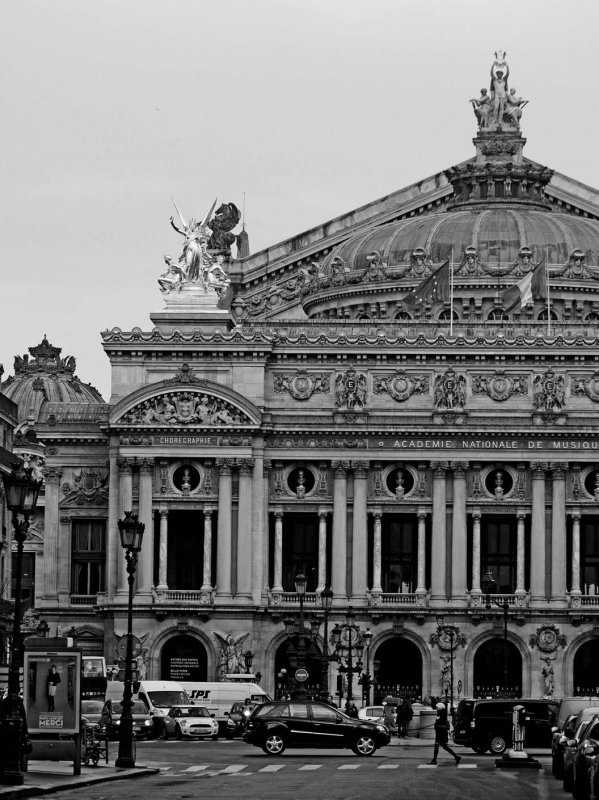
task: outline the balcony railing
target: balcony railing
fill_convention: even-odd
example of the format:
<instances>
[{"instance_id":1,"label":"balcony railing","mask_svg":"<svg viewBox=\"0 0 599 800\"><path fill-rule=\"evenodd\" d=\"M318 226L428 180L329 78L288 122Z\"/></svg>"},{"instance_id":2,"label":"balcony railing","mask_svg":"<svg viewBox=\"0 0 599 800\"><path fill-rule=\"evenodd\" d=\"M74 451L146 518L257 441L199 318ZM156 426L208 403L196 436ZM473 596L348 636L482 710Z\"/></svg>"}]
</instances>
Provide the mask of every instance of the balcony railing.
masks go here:
<instances>
[{"instance_id":1,"label":"balcony railing","mask_svg":"<svg viewBox=\"0 0 599 800\"><path fill-rule=\"evenodd\" d=\"M581 595L571 594L568 596L569 602L569 608L579 608L583 607L588 608L595 608L599 609L599 594L591 594L587 595L583 594Z\"/></svg>"},{"instance_id":2,"label":"balcony railing","mask_svg":"<svg viewBox=\"0 0 599 800\"><path fill-rule=\"evenodd\" d=\"M368 605L374 607L386 606L387 607L428 607L430 598L430 593L384 593L367 591Z\"/></svg>"},{"instance_id":3,"label":"balcony railing","mask_svg":"<svg viewBox=\"0 0 599 800\"><path fill-rule=\"evenodd\" d=\"M299 606L300 601L297 592L277 592L270 590L268 592L268 602L269 606ZM304 597L304 606L308 606L317 607L321 606L321 602L320 593L314 592L307 592Z\"/></svg>"},{"instance_id":4,"label":"balcony railing","mask_svg":"<svg viewBox=\"0 0 599 800\"><path fill-rule=\"evenodd\" d=\"M93 606L97 605L97 594L87 595L71 594L69 598L70 605L77 606Z\"/></svg>"},{"instance_id":5,"label":"balcony railing","mask_svg":"<svg viewBox=\"0 0 599 800\"><path fill-rule=\"evenodd\" d=\"M159 589L152 589L153 600L155 604L171 604L194 605L212 605L214 602L214 591L193 590Z\"/></svg>"},{"instance_id":6,"label":"balcony railing","mask_svg":"<svg viewBox=\"0 0 599 800\"><path fill-rule=\"evenodd\" d=\"M493 608L496 609L498 605L502 605L506 603L511 607L516 608L528 608L530 598L528 592L524 594L494 594L491 596L493 601ZM469 594L468 605L471 608L486 609L486 594L477 594Z\"/></svg>"}]
</instances>

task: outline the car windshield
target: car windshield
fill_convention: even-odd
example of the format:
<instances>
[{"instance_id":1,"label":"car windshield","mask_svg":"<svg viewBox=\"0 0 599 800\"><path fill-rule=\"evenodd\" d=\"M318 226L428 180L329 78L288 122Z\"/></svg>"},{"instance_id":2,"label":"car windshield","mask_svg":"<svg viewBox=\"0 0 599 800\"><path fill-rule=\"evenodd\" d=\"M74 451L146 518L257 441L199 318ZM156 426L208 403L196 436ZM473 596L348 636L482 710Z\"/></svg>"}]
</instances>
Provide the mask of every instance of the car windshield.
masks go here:
<instances>
[{"instance_id":1,"label":"car windshield","mask_svg":"<svg viewBox=\"0 0 599 800\"><path fill-rule=\"evenodd\" d=\"M210 715L209 711L204 707L196 706L194 707L181 707L178 711L178 715L182 717L209 717Z\"/></svg>"},{"instance_id":2,"label":"car windshield","mask_svg":"<svg viewBox=\"0 0 599 800\"><path fill-rule=\"evenodd\" d=\"M176 705L183 705L187 703L188 699L185 692L173 691L169 690L167 691L156 691L148 692L149 697L153 705L157 707L169 708Z\"/></svg>"},{"instance_id":3,"label":"car windshield","mask_svg":"<svg viewBox=\"0 0 599 800\"><path fill-rule=\"evenodd\" d=\"M100 701L82 701L82 713L87 714L101 713L104 704Z\"/></svg>"},{"instance_id":4,"label":"car windshield","mask_svg":"<svg viewBox=\"0 0 599 800\"><path fill-rule=\"evenodd\" d=\"M148 714L148 710L144 703L140 701L134 701L132 705L131 714ZM121 703L113 703L112 710L113 715L122 715L122 707Z\"/></svg>"},{"instance_id":5,"label":"car windshield","mask_svg":"<svg viewBox=\"0 0 599 800\"><path fill-rule=\"evenodd\" d=\"M228 713L233 714L241 714L243 707L246 703L234 703L231 707L231 711Z\"/></svg>"}]
</instances>

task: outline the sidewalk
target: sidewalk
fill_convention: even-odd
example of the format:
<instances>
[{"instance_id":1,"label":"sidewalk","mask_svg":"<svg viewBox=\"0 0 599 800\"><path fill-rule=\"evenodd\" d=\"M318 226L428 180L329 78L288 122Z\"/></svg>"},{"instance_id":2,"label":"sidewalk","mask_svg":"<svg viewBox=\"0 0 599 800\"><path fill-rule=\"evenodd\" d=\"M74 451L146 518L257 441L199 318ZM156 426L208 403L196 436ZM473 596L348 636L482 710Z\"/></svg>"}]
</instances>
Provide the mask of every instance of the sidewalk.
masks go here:
<instances>
[{"instance_id":1,"label":"sidewalk","mask_svg":"<svg viewBox=\"0 0 599 800\"><path fill-rule=\"evenodd\" d=\"M81 773L78 777L73 775L73 766L71 762L31 761L27 771L24 776L24 784L20 786L8 786L0 784L0 800L11 800L15 798L33 797L64 790L69 790L94 784L116 780L138 778L158 774L158 769L142 766L131 769L123 769L104 764L97 767L81 767Z\"/></svg>"}]
</instances>

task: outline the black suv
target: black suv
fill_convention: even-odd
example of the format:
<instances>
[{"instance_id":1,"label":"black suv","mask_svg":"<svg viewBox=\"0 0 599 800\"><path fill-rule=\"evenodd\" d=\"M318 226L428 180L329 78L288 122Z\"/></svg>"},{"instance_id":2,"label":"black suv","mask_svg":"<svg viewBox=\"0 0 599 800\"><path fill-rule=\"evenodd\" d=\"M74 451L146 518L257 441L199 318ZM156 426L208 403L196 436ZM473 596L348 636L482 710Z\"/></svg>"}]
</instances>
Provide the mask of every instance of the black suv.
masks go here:
<instances>
[{"instance_id":1,"label":"black suv","mask_svg":"<svg viewBox=\"0 0 599 800\"><path fill-rule=\"evenodd\" d=\"M260 747L269 755L281 755L287 747L332 748L350 748L359 756L370 756L380 747L389 744L390 736L388 728L383 724L350 718L340 711L324 703L308 701L280 701L265 703L256 707L250 716L247 728L242 737L248 743Z\"/></svg>"},{"instance_id":2,"label":"black suv","mask_svg":"<svg viewBox=\"0 0 599 800\"><path fill-rule=\"evenodd\" d=\"M463 700L458 704L454 729L454 743L469 746L477 753L483 753L489 750L495 754L500 754L512 745L512 717L514 705L522 705L525 709L525 731L524 746L542 748L551 746L552 727L559 704L555 701L530 699L483 699L479 700Z\"/></svg>"}]
</instances>

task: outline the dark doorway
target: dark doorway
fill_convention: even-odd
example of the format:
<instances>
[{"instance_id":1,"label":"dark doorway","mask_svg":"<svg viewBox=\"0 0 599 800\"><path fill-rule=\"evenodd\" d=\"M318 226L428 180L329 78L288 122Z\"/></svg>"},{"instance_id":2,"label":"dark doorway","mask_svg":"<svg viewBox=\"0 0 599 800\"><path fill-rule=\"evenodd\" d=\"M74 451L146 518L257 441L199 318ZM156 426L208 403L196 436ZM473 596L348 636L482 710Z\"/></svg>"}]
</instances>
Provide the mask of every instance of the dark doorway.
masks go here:
<instances>
[{"instance_id":1,"label":"dark doorway","mask_svg":"<svg viewBox=\"0 0 599 800\"><path fill-rule=\"evenodd\" d=\"M519 651L512 643L502 639L492 639L482 644L475 653L473 669L473 694L474 698L483 697L522 697L522 661Z\"/></svg>"},{"instance_id":2,"label":"dark doorway","mask_svg":"<svg viewBox=\"0 0 599 800\"><path fill-rule=\"evenodd\" d=\"M161 650L161 680L187 681L207 681L207 656L205 648L200 641L190 635L179 635L168 640Z\"/></svg>"},{"instance_id":3,"label":"dark doorway","mask_svg":"<svg viewBox=\"0 0 599 800\"><path fill-rule=\"evenodd\" d=\"M278 648L275 657L275 682L276 690L275 694L277 699L289 695L293 696L298 686L294 676L298 666L298 655L299 637L295 636L290 639L286 639ZM303 683L308 696L317 699L321 684L321 672L322 662L320 649L306 636L305 641L306 652L304 666L308 673L308 679ZM333 693L331 686L329 693Z\"/></svg>"},{"instance_id":4,"label":"dark doorway","mask_svg":"<svg viewBox=\"0 0 599 800\"><path fill-rule=\"evenodd\" d=\"M381 580L384 593L411 593L416 590L417 576L417 518L413 515L409 515L384 514L382 520L382 551Z\"/></svg>"},{"instance_id":5,"label":"dark doorway","mask_svg":"<svg viewBox=\"0 0 599 800\"><path fill-rule=\"evenodd\" d=\"M401 697L420 698L422 691L422 656L417 646L409 640L400 636L396 636L380 645L374 654L371 668L375 682L375 702L381 702L384 697L390 695Z\"/></svg>"},{"instance_id":6,"label":"dark doorway","mask_svg":"<svg viewBox=\"0 0 599 800\"><path fill-rule=\"evenodd\" d=\"M204 518L203 513L198 511L170 511L168 522L168 551L167 582L170 589L189 590L199 590L203 582L203 534Z\"/></svg>"},{"instance_id":7,"label":"dark doorway","mask_svg":"<svg viewBox=\"0 0 599 800\"><path fill-rule=\"evenodd\" d=\"M573 694L583 696L599 696L599 641L593 640L582 644L577 651L574 658L573 679Z\"/></svg>"}]
</instances>

